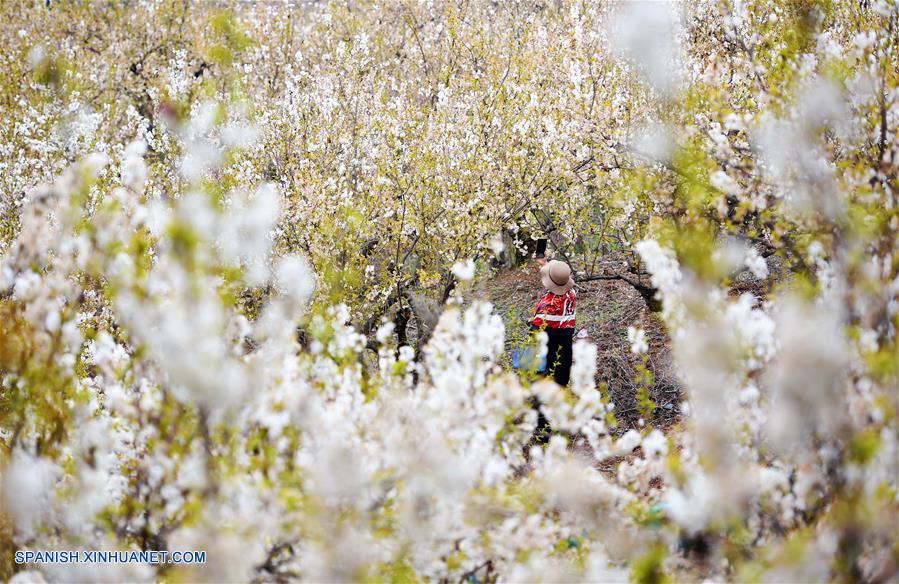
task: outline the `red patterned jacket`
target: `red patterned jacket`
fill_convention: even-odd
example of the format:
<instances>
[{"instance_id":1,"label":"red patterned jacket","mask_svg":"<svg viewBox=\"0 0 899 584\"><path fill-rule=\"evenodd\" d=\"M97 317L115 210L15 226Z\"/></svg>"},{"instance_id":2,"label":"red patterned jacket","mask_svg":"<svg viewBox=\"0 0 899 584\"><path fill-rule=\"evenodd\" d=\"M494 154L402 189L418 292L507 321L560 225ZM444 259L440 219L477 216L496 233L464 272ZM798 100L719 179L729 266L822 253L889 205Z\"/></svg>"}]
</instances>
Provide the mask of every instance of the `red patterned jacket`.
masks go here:
<instances>
[{"instance_id":1,"label":"red patterned jacket","mask_svg":"<svg viewBox=\"0 0 899 584\"><path fill-rule=\"evenodd\" d=\"M576 304L576 293L573 289L561 296L548 291L536 304L532 324L536 329L544 326L548 329L571 329L575 328L576 318L575 310Z\"/></svg>"}]
</instances>

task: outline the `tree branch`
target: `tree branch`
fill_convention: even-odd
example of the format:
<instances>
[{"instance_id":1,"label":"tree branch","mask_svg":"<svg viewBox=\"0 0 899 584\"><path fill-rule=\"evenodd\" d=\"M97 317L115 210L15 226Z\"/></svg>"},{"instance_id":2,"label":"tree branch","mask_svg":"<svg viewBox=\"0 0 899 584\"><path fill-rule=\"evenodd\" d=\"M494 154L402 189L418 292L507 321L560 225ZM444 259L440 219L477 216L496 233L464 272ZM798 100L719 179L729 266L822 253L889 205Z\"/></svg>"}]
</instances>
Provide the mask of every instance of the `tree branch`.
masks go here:
<instances>
[{"instance_id":1,"label":"tree branch","mask_svg":"<svg viewBox=\"0 0 899 584\"><path fill-rule=\"evenodd\" d=\"M662 303L657 297L657 290L655 287L646 285L634 280L621 273L609 275L592 275L577 279L578 284L592 281L609 280L620 280L625 282L631 286L641 295L650 311L659 313L662 309Z\"/></svg>"}]
</instances>

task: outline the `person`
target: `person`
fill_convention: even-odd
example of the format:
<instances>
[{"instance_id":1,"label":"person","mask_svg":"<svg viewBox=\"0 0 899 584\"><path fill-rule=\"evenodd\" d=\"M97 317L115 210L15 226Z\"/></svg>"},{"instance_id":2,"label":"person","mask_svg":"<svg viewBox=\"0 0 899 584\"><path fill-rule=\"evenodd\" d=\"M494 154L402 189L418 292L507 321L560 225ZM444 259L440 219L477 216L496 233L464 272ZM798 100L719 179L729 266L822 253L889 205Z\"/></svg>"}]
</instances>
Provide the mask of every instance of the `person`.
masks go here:
<instances>
[{"instance_id":1,"label":"person","mask_svg":"<svg viewBox=\"0 0 899 584\"><path fill-rule=\"evenodd\" d=\"M566 386L569 381L572 362L572 346L576 321L576 294L570 268L566 263L555 260L548 261L538 257L537 261L541 265L540 274L541 282L546 291L536 304L530 326L531 331L545 330L548 337L545 375L551 375L558 385ZM553 431L542 409L541 404L537 396L531 396L530 405L539 413L533 439L536 444L547 444Z\"/></svg>"},{"instance_id":2,"label":"person","mask_svg":"<svg viewBox=\"0 0 899 584\"><path fill-rule=\"evenodd\" d=\"M545 373L551 376L560 386L566 386L569 381L572 362L572 346L576 322L576 293L570 267L564 261L552 260L542 265L540 272L541 282L546 291L536 304L530 326L532 331L544 330L548 336L546 367Z\"/></svg>"}]
</instances>

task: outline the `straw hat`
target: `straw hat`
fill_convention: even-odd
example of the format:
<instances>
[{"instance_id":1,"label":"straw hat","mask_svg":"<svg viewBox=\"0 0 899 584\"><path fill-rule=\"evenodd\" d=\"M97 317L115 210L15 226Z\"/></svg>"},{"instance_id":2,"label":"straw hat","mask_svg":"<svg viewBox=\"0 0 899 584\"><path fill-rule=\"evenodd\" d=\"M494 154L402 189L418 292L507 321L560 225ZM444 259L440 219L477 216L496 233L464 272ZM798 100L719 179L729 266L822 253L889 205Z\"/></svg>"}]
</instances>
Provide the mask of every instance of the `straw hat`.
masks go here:
<instances>
[{"instance_id":1,"label":"straw hat","mask_svg":"<svg viewBox=\"0 0 899 584\"><path fill-rule=\"evenodd\" d=\"M541 268L540 273L543 286L548 290L557 295L563 295L573 288L574 282L571 276L571 268L564 262L556 260L551 260Z\"/></svg>"}]
</instances>

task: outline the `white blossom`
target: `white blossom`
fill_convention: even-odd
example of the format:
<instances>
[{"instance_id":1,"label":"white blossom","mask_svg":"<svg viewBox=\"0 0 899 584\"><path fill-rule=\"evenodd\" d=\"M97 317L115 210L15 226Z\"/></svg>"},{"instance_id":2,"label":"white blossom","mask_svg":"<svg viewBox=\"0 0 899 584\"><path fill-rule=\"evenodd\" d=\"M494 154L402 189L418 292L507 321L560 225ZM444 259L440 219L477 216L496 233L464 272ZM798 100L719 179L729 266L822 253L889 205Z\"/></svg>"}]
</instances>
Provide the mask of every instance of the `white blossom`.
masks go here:
<instances>
[{"instance_id":1,"label":"white blossom","mask_svg":"<svg viewBox=\"0 0 899 584\"><path fill-rule=\"evenodd\" d=\"M630 326L627 329L628 342L630 343L632 353L637 354L642 354L648 352L648 345L645 336L645 331L641 328Z\"/></svg>"},{"instance_id":2,"label":"white blossom","mask_svg":"<svg viewBox=\"0 0 899 584\"><path fill-rule=\"evenodd\" d=\"M452 273L461 280L469 280L473 278L475 273L475 264L473 260L469 259L468 260L457 262L452 266Z\"/></svg>"}]
</instances>

